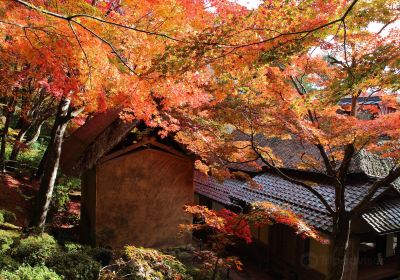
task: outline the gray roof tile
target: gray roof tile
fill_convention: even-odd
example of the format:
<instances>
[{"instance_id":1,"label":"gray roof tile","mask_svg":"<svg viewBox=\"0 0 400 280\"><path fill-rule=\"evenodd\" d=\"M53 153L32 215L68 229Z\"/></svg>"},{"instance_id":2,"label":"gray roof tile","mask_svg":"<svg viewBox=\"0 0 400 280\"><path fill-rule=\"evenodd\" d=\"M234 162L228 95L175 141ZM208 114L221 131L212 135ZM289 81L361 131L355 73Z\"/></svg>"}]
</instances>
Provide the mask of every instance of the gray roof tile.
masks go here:
<instances>
[{"instance_id":1,"label":"gray roof tile","mask_svg":"<svg viewBox=\"0 0 400 280\"><path fill-rule=\"evenodd\" d=\"M283 207L289 208L300 216L310 225L323 230L330 231L332 226L331 219L328 212L325 207L319 199L303 187L289 182L273 174L265 173L254 177L253 179L261 188L256 188L248 183L243 181L228 179L223 182L219 182L213 178L197 172L195 175L195 191L210 198L226 205L231 203L231 198L238 199L250 203L258 201L267 201ZM350 211L366 194L369 188L365 185L359 185L357 186L347 186L345 194L347 203L346 208ZM316 185L315 188L327 201L334 208L334 203L335 191L333 186L325 185ZM374 197L376 197L388 188L381 188Z\"/></svg>"},{"instance_id":2,"label":"gray roof tile","mask_svg":"<svg viewBox=\"0 0 400 280\"><path fill-rule=\"evenodd\" d=\"M369 224L373 227L376 232L380 234L384 234L386 233L400 231L400 199L394 199L392 200L379 202L374 205L374 207L370 208L366 213L362 214L362 218Z\"/></svg>"}]
</instances>

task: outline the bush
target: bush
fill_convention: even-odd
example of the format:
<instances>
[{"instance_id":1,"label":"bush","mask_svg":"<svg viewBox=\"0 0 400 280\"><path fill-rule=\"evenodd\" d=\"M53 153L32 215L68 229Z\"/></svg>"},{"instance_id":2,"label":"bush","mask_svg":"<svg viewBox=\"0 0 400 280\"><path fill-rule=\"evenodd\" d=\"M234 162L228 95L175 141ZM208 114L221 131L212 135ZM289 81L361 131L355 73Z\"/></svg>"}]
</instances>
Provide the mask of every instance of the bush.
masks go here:
<instances>
[{"instance_id":1,"label":"bush","mask_svg":"<svg viewBox=\"0 0 400 280\"><path fill-rule=\"evenodd\" d=\"M0 271L12 271L17 270L20 265L21 267L21 263L18 262L9 255L3 254L4 255L0 255ZM1 276L0 279L2 279Z\"/></svg>"},{"instance_id":2,"label":"bush","mask_svg":"<svg viewBox=\"0 0 400 280\"><path fill-rule=\"evenodd\" d=\"M40 266L32 267L28 265L22 265L24 266L20 266L17 270L13 271L4 271L0 272L0 279L13 280L62 280L63 278L53 271L44 266Z\"/></svg>"},{"instance_id":3,"label":"bush","mask_svg":"<svg viewBox=\"0 0 400 280\"><path fill-rule=\"evenodd\" d=\"M87 250L88 247L84 245L77 243L71 242L67 242L64 244L64 248L66 252L77 252Z\"/></svg>"},{"instance_id":4,"label":"bush","mask_svg":"<svg viewBox=\"0 0 400 280\"><path fill-rule=\"evenodd\" d=\"M10 250L13 243L14 243L14 239L12 237L6 236L0 236L0 255L2 255L6 253Z\"/></svg>"},{"instance_id":5,"label":"bush","mask_svg":"<svg viewBox=\"0 0 400 280\"><path fill-rule=\"evenodd\" d=\"M26 263L30 265L37 265L44 264L47 259L48 259L57 252L59 248L57 243L55 239L51 236L47 234L43 234L39 236L31 236L21 240L14 250L13 255L16 259L23 263Z\"/></svg>"},{"instance_id":6,"label":"bush","mask_svg":"<svg viewBox=\"0 0 400 280\"><path fill-rule=\"evenodd\" d=\"M58 211L64 210L66 207L66 206L70 200L69 195L69 191L70 191L69 187L61 185L56 185L54 191L53 196L51 202L52 208Z\"/></svg>"},{"instance_id":7,"label":"bush","mask_svg":"<svg viewBox=\"0 0 400 280\"><path fill-rule=\"evenodd\" d=\"M123 279L142 280L152 279L167 280L173 280L177 279L186 280L190 280L194 279L188 274L186 267L173 256L167 255L153 249L140 248L132 246L127 246L125 249L123 259L117 261L115 265L110 267L111 270L104 270L100 279L120 279L121 275L129 275L129 278L125 278ZM114 274L113 269L118 272Z\"/></svg>"},{"instance_id":8,"label":"bush","mask_svg":"<svg viewBox=\"0 0 400 280\"><path fill-rule=\"evenodd\" d=\"M65 280L94 280L98 278L100 268L100 264L92 259L87 255L82 252L75 251L71 252L60 252L54 256L47 262L47 266L52 269L60 275L64 276Z\"/></svg>"},{"instance_id":9,"label":"bush","mask_svg":"<svg viewBox=\"0 0 400 280\"><path fill-rule=\"evenodd\" d=\"M48 144L38 141L33 144L27 149L22 149L18 156L18 161L24 163L33 167L37 167L39 164L42 158Z\"/></svg>"},{"instance_id":10,"label":"bush","mask_svg":"<svg viewBox=\"0 0 400 280\"><path fill-rule=\"evenodd\" d=\"M96 247L94 248L90 248L87 252L92 258L99 262L102 266L106 266L109 265L113 257L113 251L110 249L108 249L100 247Z\"/></svg>"},{"instance_id":11,"label":"bush","mask_svg":"<svg viewBox=\"0 0 400 280\"><path fill-rule=\"evenodd\" d=\"M13 212L6 210L2 209L1 211L0 209L0 223L15 223L16 221L16 216Z\"/></svg>"},{"instance_id":12,"label":"bush","mask_svg":"<svg viewBox=\"0 0 400 280\"><path fill-rule=\"evenodd\" d=\"M7 230L0 230L0 255L3 255L9 251L14 243L14 241L20 237L20 235L17 231Z\"/></svg>"},{"instance_id":13,"label":"bush","mask_svg":"<svg viewBox=\"0 0 400 280\"><path fill-rule=\"evenodd\" d=\"M54 192L51 203L53 209L58 211L63 210L65 210L66 206L70 200L69 193L72 190L80 190L81 186L81 182L79 178L71 177L63 175L58 179L57 185L55 187Z\"/></svg>"}]
</instances>

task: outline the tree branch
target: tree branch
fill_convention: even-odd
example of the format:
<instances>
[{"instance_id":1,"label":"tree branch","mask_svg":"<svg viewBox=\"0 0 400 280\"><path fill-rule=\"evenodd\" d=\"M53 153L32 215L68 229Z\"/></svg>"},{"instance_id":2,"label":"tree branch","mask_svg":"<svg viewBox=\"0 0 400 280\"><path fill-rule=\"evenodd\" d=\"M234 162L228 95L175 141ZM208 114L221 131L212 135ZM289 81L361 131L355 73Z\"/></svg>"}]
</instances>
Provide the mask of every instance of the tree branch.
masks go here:
<instances>
[{"instance_id":1,"label":"tree branch","mask_svg":"<svg viewBox=\"0 0 400 280\"><path fill-rule=\"evenodd\" d=\"M69 26L75 37L84 55L86 63L87 63L88 68L89 80L91 84L91 65L90 65L88 57L86 52L83 47L81 42L73 26L69 20L68 22Z\"/></svg>"},{"instance_id":2,"label":"tree branch","mask_svg":"<svg viewBox=\"0 0 400 280\"><path fill-rule=\"evenodd\" d=\"M72 22L78 25L82 28L89 32L91 34L102 42L110 47L112 51L117 57L123 65L127 68L134 74L139 77L140 75L136 72L134 68L132 68L118 52L113 45L108 41L99 35L89 28L75 20L69 20Z\"/></svg>"},{"instance_id":3,"label":"tree branch","mask_svg":"<svg viewBox=\"0 0 400 280\"><path fill-rule=\"evenodd\" d=\"M380 188L386 185L393 183L396 179L400 177L400 165L398 165L398 166L391 170L387 176L379 180L374 182L374 183L370 188L367 194L353 209L350 213L352 216L358 215L366 208L371 201L378 190Z\"/></svg>"},{"instance_id":4,"label":"tree branch","mask_svg":"<svg viewBox=\"0 0 400 280\"><path fill-rule=\"evenodd\" d=\"M278 174L279 176L288 181L294 184L301 186L305 188L318 198L325 207L330 214L333 215L335 213L332 208L323 196L316 190L311 186L302 181L298 180L295 179L289 176L282 172L279 168L274 165L269 163L262 155L258 150L258 148L253 145L252 147L254 151L259 157L262 161L264 163L271 169L275 170Z\"/></svg>"}]
</instances>

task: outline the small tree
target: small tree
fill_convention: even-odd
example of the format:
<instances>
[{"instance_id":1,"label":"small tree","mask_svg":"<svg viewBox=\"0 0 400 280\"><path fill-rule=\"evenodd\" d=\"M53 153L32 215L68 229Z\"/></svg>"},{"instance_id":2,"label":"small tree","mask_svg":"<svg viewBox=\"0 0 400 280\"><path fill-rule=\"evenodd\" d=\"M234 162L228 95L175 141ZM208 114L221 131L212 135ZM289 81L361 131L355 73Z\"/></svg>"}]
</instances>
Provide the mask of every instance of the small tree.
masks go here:
<instances>
[{"instance_id":1,"label":"small tree","mask_svg":"<svg viewBox=\"0 0 400 280\"><path fill-rule=\"evenodd\" d=\"M241 239L247 243L252 243L251 226L255 228L276 223L281 223L293 228L299 235L316 239L323 243L327 241L322 239L313 228L305 223L295 214L291 211L266 202L262 202L252 205L248 213L240 213L238 214L227 209L223 209L219 211L211 210L204 206L194 205L196 206L185 206L184 211L189 214L192 214L196 222L189 225L181 225L181 230L185 231L201 233L207 247L211 252L202 250L197 253L198 257L207 256L202 258L207 260L205 268L213 271L212 278L215 280L219 267L234 268L242 271L242 264L238 258L230 255L226 248L234 244Z\"/></svg>"}]
</instances>

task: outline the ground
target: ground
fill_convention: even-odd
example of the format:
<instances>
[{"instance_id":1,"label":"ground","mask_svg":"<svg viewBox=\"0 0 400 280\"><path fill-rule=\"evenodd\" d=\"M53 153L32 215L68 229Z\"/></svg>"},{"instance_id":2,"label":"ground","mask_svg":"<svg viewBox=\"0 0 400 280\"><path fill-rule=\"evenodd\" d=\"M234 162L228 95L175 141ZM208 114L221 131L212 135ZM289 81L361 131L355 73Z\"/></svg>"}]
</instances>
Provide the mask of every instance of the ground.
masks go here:
<instances>
[{"instance_id":1,"label":"ground","mask_svg":"<svg viewBox=\"0 0 400 280\"><path fill-rule=\"evenodd\" d=\"M233 280L275 280L269 274L264 271L263 271L258 267L254 266L254 264L245 262L244 265L244 270L240 272L236 271L232 271L230 274L230 279Z\"/></svg>"},{"instance_id":2,"label":"ground","mask_svg":"<svg viewBox=\"0 0 400 280\"><path fill-rule=\"evenodd\" d=\"M34 200L34 196L38 189L38 183L33 183L27 178L17 178L17 176L12 176L12 174L7 173L0 175L0 209L5 209L13 212L16 214L17 220L16 225L23 227L27 226L29 221L29 216L32 212L32 208ZM69 216L78 216L80 212L79 194L75 193L70 194L71 200L67 205L67 211L56 213L53 219L53 233L57 235L62 234L67 234L68 236L77 235L77 228L71 225ZM230 279L235 280L271 280L273 279L257 267L249 263L245 263L244 270L240 272L236 271L231 271L230 275Z\"/></svg>"},{"instance_id":3,"label":"ground","mask_svg":"<svg viewBox=\"0 0 400 280\"><path fill-rule=\"evenodd\" d=\"M11 211L16 214L17 220L16 225L22 227L28 226L29 220L29 215L32 213L34 200L35 195L38 189L38 183L30 181L29 178L25 177L20 178L9 173L0 175L0 209L5 209ZM53 226L57 229L65 229L73 227L71 217L79 217L80 211L80 202L76 200L76 196L71 196L71 201L67 203L67 211L64 211L56 213L53 218Z\"/></svg>"},{"instance_id":4,"label":"ground","mask_svg":"<svg viewBox=\"0 0 400 280\"><path fill-rule=\"evenodd\" d=\"M38 188L37 184L32 183L26 178L19 179L6 173L0 175L0 208L15 212L17 219L16 225L23 227L28 225L29 218L29 214L32 210L32 204L33 198Z\"/></svg>"}]
</instances>

